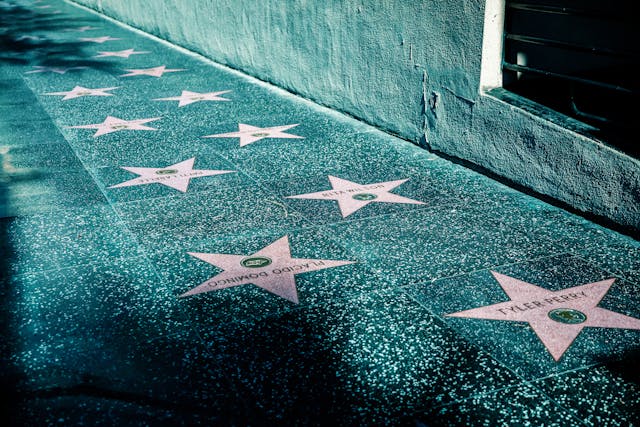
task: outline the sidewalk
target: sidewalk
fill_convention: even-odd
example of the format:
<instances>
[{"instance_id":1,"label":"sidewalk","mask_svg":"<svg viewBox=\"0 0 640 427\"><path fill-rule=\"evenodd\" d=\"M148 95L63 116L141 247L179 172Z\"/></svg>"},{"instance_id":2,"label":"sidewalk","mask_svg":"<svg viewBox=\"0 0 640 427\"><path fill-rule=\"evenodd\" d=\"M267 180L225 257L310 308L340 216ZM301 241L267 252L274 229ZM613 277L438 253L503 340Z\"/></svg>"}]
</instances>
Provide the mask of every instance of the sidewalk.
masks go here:
<instances>
[{"instance_id":1,"label":"sidewalk","mask_svg":"<svg viewBox=\"0 0 640 427\"><path fill-rule=\"evenodd\" d=\"M640 243L526 195L379 131L58 0L0 1L0 248L3 400L13 425L523 425L630 425L639 423Z\"/></svg>"}]
</instances>

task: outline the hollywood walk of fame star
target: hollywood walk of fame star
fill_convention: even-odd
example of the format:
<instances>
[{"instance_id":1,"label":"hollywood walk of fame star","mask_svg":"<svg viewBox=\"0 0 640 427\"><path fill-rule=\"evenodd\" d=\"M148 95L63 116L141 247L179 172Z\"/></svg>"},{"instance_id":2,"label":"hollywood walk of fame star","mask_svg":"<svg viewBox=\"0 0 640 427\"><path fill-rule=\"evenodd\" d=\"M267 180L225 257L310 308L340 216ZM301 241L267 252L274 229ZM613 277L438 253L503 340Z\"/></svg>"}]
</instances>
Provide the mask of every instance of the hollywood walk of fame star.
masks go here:
<instances>
[{"instance_id":1,"label":"hollywood walk of fame star","mask_svg":"<svg viewBox=\"0 0 640 427\"><path fill-rule=\"evenodd\" d=\"M17 41L29 40L38 42L47 40L45 37L29 35L23 35L15 39Z\"/></svg>"},{"instance_id":2,"label":"hollywood walk of fame star","mask_svg":"<svg viewBox=\"0 0 640 427\"><path fill-rule=\"evenodd\" d=\"M65 95L61 100L66 100L86 96L113 96L113 94L106 92L108 91L118 89L118 87L102 88L91 89L80 86L75 86L71 91L61 92L46 93L45 95Z\"/></svg>"},{"instance_id":3,"label":"hollywood walk of fame star","mask_svg":"<svg viewBox=\"0 0 640 427\"><path fill-rule=\"evenodd\" d=\"M162 98L154 99L154 101L179 101L178 107L185 106L196 102L203 101L230 101L229 99L218 96L232 91L228 90L216 92L202 93L194 92L183 90L180 96L174 97Z\"/></svg>"},{"instance_id":4,"label":"hollywood walk of fame star","mask_svg":"<svg viewBox=\"0 0 640 427\"><path fill-rule=\"evenodd\" d=\"M204 138L239 138L241 147L245 146L265 138L276 138L299 139L304 139L304 137L283 132L299 125L297 124L263 128L252 126L247 124L239 123L239 131L235 132L219 134L204 136Z\"/></svg>"},{"instance_id":5,"label":"hollywood walk of fame star","mask_svg":"<svg viewBox=\"0 0 640 427\"><path fill-rule=\"evenodd\" d=\"M144 126L145 123L161 119L160 117L144 119L129 120L129 121L110 116L108 116L103 123L95 124L72 126L67 126L67 128L86 129L97 129L97 132L93 136L95 137L114 132L125 130L158 130L155 128Z\"/></svg>"},{"instance_id":6,"label":"hollywood walk of fame star","mask_svg":"<svg viewBox=\"0 0 640 427\"><path fill-rule=\"evenodd\" d=\"M144 54L151 53L147 51L136 51L132 48L120 51L100 51L94 57L98 58L101 57L117 57L128 58L132 55Z\"/></svg>"},{"instance_id":7,"label":"hollywood walk of fame star","mask_svg":"<svg viewBox=\"0 0 640 427\"><path fill-rule=\"evenodd\" d=\"M35 70L28 71L24 74L38 73L51 72L59 74L64 74L69 71L82 69L86 69L86 66L66 67L67 68L61 67L39 66L34 66Z\"/></svg>"},{"instance_id":8,"label":"hollywood walk of fame star","mask_svg":"<svg viewBox=\"0 0 640 427\"><path fill-rule=\"evenodd\" d=\"M80 26L82 27L72 28L68 28L64 29L64 31L83 32L100 29L98 28L100 27L84 26Z\"/></svg>"},{"instance_id":9,"label":"hollywood walk of fame star","mask_svg":"<svg viewBox=\"0 0 640 427\"><path fill-rule=\"evenodd\" d=\"M288 236L285 236L249 256L243 255L200 253L188 253L190 255L224 270L220 273L180 296L183 297L246 284L253 284L265 290L297 304L298 298L294 275L308 272L341 266L354 263L354 261L291 258Z\"/></svg>"},{"instance_id":10,"label":"hollywood walk of fame star","mask_svg":"<svg viewBox=\"0 0 640 427\"><path fill-rule=\"evenodd\" d=\"M174 72L185 71L185 69L167 69L165 65L160 66L146 69L128 69L124 71L129 71L129 74L120 75L120 77L125 77L143 75L157 77L162 77L163 73Z\"/></svg>"},{"instance_id":11,"label":"hollywood walk of fame star","mask_svg":"<svg viewBox=\"0 0 640 427\"><path fill-rule=\"evenodd\" d=\"M235 171L225 170L197 170L192 168L196 157L168 166L161 168L135 167L121 167L125 170L139 175L139 177L108 187L109 188L116 188L158 183L176 189L182 192L186 192L191 179L230 173L236 172Z\"/></svg>"},{"instance_id":12,"label":"hollywood walk of fame star","mask_svg":"<svg viewBox=\"0 0 640 427\"><path fill-rule=\"evenodd\" d=\"M115 38L108 36L104 36L102 37L89 38L85 37L81 38L78 40L85 42L103 43L107 41L109 41L122 40L119 38Z\"/></svg>"},{"instance_id":13,"label":"hollywood walk of fame star","mask_svg":"<svg viewBox=\"0 0 640 427\"><path fill-rule=\"evenodd\" d=\"M555 360L558 361L585 327L615 328L640 330L640 319L635 318L602 308L597 306L613 284L614 278L555 291L551 291L499 273L491 272L510 299L508 301L446 315L451 317L527 322L531 327Z\"/></svg>"},{"instance_id":14,"label":"hollywood walk of fame star","mask_svg":"<svg viewBox=\"0 0 640 427\"><path fill-rule=\"evenodd\" d=\"M423 202L411 199L391 193L390 191L409 180L405 179L367 184L360 184L332 176L328 176L332 189L328 190L311 193L292 196L286 198L325 200L333 200L337 201L343 217L343 219L360 209L373 202L416 204L426 204Z\"/></svg>"}]
</instances>

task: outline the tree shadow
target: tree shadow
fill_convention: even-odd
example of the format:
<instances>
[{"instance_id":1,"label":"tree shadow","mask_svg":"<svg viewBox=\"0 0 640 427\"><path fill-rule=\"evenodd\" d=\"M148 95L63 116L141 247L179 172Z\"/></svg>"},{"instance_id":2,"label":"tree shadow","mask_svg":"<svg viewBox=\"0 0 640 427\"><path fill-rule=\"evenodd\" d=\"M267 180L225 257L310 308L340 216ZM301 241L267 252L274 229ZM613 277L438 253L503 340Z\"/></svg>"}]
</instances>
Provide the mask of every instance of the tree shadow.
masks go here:
<instances>
[{"instance_id":1,"label":"tree shadow","mask_svg":"<svg viewBox=\"0 0 640 427\"><path fill-rule=\"evenodd\" d=\"M603 364L607 369L622 378L626 382L632 383L640 386L640 368L638 365L638 361L640 357L640 349L632 349L625 352L620 358L613 360L600 360L599 362Z\"/></svg>"},{"instance_id":2,"label":"tree shadow","mask_svg":"<svg viewBox=\"0 0 640 427\"><path fill-rule=\"evenodd\" d=\"M82 66L100 69L112 69L114 64L94 59L84 50L88 44L79 40L83 34L72 29L98 24L98 19L91 19L72 17L65 13L55 14L49 12L33 10L7 1L0 1L0 64L12 65L71 66Z\"/></svg>"},{"instance_id":3,"label":"tree shadow","mask_svg":"<svg viewBox=\"0 0 640 427\"><path fill-rule=\"evenodd\" d=\"M13 347L14 337L10 325L11 321L9 307L12 302L9 286L9 266L12 262L13 253L11 249L10 238L8 231L8 222L4 218L0 218L0 296L3 300L0 304L0 382L1 389L0 394L0 417L6 419L16 405L15 393L16 385L19 381L19 372L14 365L10 363ZM0 209L2 209L3 202L5 199L6 188L0 184ZM2 173L1 164L0 162L0 173Z\"/></svg>"},{"instance_id":4,"label":"tree shadow","mask_svg":"<svg viewBox=\"0 0 640 427\"><path fill-rule=\"evenodd\" d=\"M44 10L31 9L13 2L0 0L0 133L4 130L2 124L11 123L31 109L28 104L21 103L18 95L21 89L25 89L20 77L24 66L83 67L111 71L115 64L93 59L86 43L79 40L83 33L67 30L88 25L95 25L99 20L74 17L64 13L54 14ZM42 179L42 172L36 169L14 170L10 166L5 150L0 150L0 296L2 300L0 307L0 383L2 387L0 394L0 417L5 420L19 408L21 398L18 392L20 386L25 380L25 375L12 361L18 349L19 337L15 329L16 320L12 310L17 302L16 289L12 289L12 276L15 272L15 266L19 261L20 254L16 253L16 236L12 235L11 228L15 216L11 204L11 185L17 182L36 181ZM28 135L5 130L0 143L0 148L6 148L29 139Z\"/></svg>"}]
</instances>

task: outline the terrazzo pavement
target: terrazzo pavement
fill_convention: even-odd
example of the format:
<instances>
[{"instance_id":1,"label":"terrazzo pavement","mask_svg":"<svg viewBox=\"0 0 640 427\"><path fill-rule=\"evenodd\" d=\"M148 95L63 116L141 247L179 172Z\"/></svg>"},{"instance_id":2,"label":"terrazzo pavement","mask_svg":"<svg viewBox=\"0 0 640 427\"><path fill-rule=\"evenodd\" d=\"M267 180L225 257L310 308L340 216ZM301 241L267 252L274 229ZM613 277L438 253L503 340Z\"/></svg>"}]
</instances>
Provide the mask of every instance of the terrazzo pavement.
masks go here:
<instances>
[{"instance_id":1,"label":"terrazzo pavement","mask_svg":"<svg viewBox=\"0 0 640 427\"><path fill-rule=\"evenodd\" d=\"M3 408L9 425L466 425L624 426L640 424L640 372L637 365L640 346L640 242L524 194L368 126L176 48L61 0L0 0L0 244ZM553 292L615 278L596 306L625 316L623 327L585 327L556 361L539 336L545 333L558 340L567 328L593 320L595 307L578 310L570 298L521 304L512 311L543 310L554 323L550 330L528 322L455 317L448 315L511 300L496 278L506 276ZM388 192L421 203L391 202L376 192L384 183L406 180ZM260 128L241 146L239 137L202 137L239 132L242 124ZM350 181L361 187L331 194L330 176ZM131 123L113 127L102 125L105 134L78 126L103 124L111 116ZM129 71L162 67L181 71L126 76ZM133 185L116 187L139 176L130 168L155 168ZM101 57L97 53L129 50L148 53ZM171 167L195 157L191 173ZM223 91L227 101L194 96ZM145 129L134 130L133 120L153 119ZM325 199L289 198L326 191ZM110 95L94 96L82 89L108 89ZM272 128L292 125L287 139ZM198 175L197 170L231 171L209 176ZM205 282L205 293L183 296ZM159 99L191 95L188 102ZM347 216L339 207L356 206ZM74 89L82 96L62 98ZM108 36L118 40L80 40Z\"/></svg>"}]
</instances>

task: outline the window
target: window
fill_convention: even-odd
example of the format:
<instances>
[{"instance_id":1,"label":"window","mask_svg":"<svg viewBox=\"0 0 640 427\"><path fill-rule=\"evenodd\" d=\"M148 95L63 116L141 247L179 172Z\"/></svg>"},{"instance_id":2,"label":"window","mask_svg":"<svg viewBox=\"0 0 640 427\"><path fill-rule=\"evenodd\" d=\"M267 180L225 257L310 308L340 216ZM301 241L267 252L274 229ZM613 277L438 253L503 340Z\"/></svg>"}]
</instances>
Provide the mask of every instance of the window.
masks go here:
<instances>
[{"instance_id":1,"label":"window","mask_svg":"<svg viewBox=\"0 0 640 427\"><path fill-rule=\"evenodd\" d=\"M632 12L632 1L572 0L506 0L504 20L504 54L502 64L503 88L589 125L589 134L636 157L640 154L640 143L631 140L631 125L638 121L640 59L640 24L634 23L638 16Z\"/></svg>"}]
</instances>

